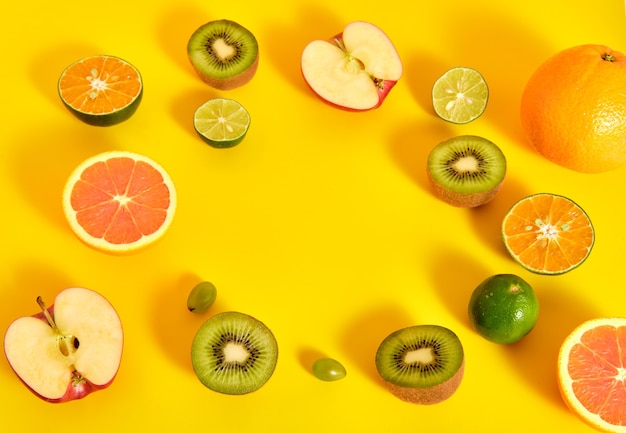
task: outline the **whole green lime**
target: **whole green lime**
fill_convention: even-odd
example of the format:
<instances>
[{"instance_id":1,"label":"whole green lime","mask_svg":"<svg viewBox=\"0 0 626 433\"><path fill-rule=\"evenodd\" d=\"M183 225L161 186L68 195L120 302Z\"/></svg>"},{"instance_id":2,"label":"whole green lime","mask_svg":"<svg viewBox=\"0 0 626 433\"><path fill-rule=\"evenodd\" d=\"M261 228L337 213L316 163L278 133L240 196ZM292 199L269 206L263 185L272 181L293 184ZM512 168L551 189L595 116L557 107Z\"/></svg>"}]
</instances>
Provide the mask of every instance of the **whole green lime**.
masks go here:
<instances>
[{"instance_id":1,"label":"whole green lime","mask_svg":"<svg viewBox=\"0 0 626 433\"><path fill-rule=\"evenodd\" d=\"M468 309L469 319L473 327L481 336L494 343L507 344L516 342L528 334L534 327L537 321L539 313L539 302L531 286L519 276L512 274L496 274L486 279L476 287L471 296Z\"/></svg>"}]
</instances>

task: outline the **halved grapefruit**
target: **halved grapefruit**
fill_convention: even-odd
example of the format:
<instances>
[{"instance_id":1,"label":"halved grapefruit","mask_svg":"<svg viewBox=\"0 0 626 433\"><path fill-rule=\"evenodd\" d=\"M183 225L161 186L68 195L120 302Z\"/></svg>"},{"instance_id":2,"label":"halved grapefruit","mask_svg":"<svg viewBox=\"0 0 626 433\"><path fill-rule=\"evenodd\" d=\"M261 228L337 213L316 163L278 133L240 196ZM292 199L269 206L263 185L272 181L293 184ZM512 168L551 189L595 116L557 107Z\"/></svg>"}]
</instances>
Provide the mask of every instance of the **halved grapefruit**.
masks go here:
<instances>
[{"instance_id":1,"label":"halved grapefruit","mask_svg":"<svg viewBox=\"0 0 626 433\"><path fill-rule=\"evenodd\" d=\"M63 195L63 206L66 217L72 230L86 244L99 250L112 253L128 253L144 248L162 237L171 224L176 208L176 192L170 176L162 166L146 156L126 151L109 151L89 158L79 165L68 178Z\"/></svg>"},{"instance_id":2,"label":"halved grapefruit","mask_svg":"<svg viewBox=\"0 0 626 433\"><path fill-rule=\"evenodd\" d=\"M560 349L558 359L558 385L564 401L571 411L588 424L600 431L619 433L626 433L626 318L599 318L587 321L578 326L564 341Z\"/></svg>"}]
</instances>

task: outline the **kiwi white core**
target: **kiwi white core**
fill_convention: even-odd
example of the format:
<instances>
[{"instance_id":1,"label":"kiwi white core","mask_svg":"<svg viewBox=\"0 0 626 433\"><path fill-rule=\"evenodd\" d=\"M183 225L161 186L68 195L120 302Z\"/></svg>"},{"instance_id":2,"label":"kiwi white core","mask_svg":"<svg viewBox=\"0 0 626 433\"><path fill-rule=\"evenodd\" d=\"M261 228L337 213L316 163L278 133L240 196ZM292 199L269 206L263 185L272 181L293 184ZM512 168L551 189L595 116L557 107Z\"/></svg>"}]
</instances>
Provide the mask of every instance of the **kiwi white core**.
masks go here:
<instances>
[{"instance_id":1,"label":"kiwi white core","mask_svg":"<svg viewBox=\"0 0 626 433\"><path fill-rule=\"evenodd\" d=\"M228 59L233 57L236 53L235 48L227 43L224 39L218 37L214 42L212 47L215 53L219 58L224 59Z\"/></svg>"},{"instance_id":2,"label":"kiwi white core","mask_svg":"<svg viewBox=\"0 0 626 433\"><path fill-rule=\"evenodd\" d=\"M422 364L426 365L434 361L435 359L433 352L431 348L421 348L416 350L410 351L406 353L403 362L410 365Z\"/></svg>"},{"instance_id":3,"label":"kiwi white core","mask_svg":"<svg viewBox=\"0 0 626 433\"><path fill-rule=\"evenodd\" d=\"M479 171L479 165L476 159L472 157L463 157L454 163L454 167L458 172L463 173L470 173Z\"/></svg>"},{"instance_id":4,"label":"kiwi white core","mask_svg":"<svg viewBox=\"0 0 626 433\"><path fill-rule=\"evenodd\" d=\"M223 354L225 358L225 363L238 364L244 364L250 356L249 352L244 345L236 343L230 342L225 346L223 350Z\"/></svg>"}]
</instances>

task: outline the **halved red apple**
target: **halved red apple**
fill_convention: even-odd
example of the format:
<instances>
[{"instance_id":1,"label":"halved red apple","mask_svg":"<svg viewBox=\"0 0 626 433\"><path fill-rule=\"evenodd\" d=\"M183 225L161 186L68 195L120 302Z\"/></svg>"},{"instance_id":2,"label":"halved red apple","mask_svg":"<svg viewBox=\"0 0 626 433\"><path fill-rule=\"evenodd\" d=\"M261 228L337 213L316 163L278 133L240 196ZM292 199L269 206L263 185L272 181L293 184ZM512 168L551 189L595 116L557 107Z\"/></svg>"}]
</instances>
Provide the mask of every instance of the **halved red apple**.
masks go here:
<instances>
[{"instance_id":1,"label":"halved red apple","mask_svg":"<svg viewBox=\"0 0 626 433\"><path fill-rule=\"evenodd\" d=\"M112 382L120 366L123 344L123 333L121 321L114 307L101 295L93 290L82 288L68 288L58 294L53 305L47 308L42 299L37 300L42 311L30 317L21 317L12 322L4 337L4 349L8 362L15 373L30 390L45 401L58 403L82 398L95 391L108 387Z\"/></svg>"},{"instance_id":2,"label":"halved red apple","mask_svg":"<svg viewBox=\"0 0 626 433\"><path fill-rule=\"evenodd\" d=\"M401 77L403 73L403 66L398 53L390 38L378 27L366 21L356 21L348 24L341 33L329 40L314 40L304 48L301 58L301 69L304 79L310 88L323 100L337 107L349 110L360 111L376 108L381 105L391 89Z\"/></svg>"}]
</instances>

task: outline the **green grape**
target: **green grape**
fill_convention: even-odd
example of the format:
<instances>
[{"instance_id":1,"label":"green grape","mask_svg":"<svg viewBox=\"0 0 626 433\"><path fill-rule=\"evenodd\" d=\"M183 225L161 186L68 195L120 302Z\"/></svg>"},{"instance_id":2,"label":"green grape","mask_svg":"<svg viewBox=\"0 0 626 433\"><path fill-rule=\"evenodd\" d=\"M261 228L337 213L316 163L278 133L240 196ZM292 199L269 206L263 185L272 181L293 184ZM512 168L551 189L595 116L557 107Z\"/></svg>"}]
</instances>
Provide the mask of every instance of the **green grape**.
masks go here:
<instances>
[{"instance_id":1,"label":"green grape","mask_svg":"<svg viewBox=\"0 0 626 433\"><path fill-rule=\"evenodd\" d=\"M210 282L205 281L197 284L191 291L188 296L187 303L187 308L192 312L198 314L206 312L214 303L217 295L216 287Z\"/></svg>"},{"instance_id":2,"label":"green grape","mask_svg":"<svg viewBox=\"0 0 626 433\"><path fill-rule=\"evenodd\" d=\"M314 376L321 380L326 381L334 381L339 380L345 377L347 373L345 367L338 361L334 359L330 358L321 358L316 360L313 364L312 369Z\"/></svg>"}]
</instances>

